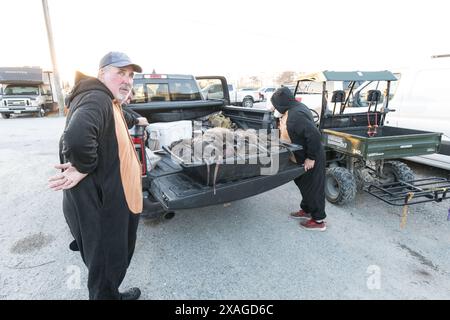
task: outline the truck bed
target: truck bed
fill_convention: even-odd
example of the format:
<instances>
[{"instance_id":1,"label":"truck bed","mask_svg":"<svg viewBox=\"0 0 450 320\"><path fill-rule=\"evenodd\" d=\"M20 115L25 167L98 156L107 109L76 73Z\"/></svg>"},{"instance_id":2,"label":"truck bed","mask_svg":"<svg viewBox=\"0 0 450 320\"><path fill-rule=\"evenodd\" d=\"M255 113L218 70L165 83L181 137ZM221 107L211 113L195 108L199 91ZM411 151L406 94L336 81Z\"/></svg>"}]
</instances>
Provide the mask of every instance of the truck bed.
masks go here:
<instances>
[{"instance_id":1,"label":"truck bed","mask_svg":"<svg viewBox=\"0 0 450 320\"><path fill-rule=\"evenodd\" d=\"M372 137L368 137L368 127L358 127L336 128L323 129L322 140L323 144L327 147L345 154L359 157L368 160L391 159L435 153L437 152L440 144L442 134L438 133L395 127L383 126L377 128L377 134Z\"/></svg>"},{"instance_id":2,"label":"truck bed","mask_svg":"<svg viewBox=\"0 0 450 320\"><path fill-rule=\"evenodd\" d=\"M294 179L304 173L304 167L291 162L288 158L289 153L285 148L280 151L279 171L275 174L254 176L245 171L252 169L248 164L222 165L218 173L228 175L237 170L237 177L229 176L224 179L218 179L216 184L212 186L213 177L209 176L211 181L208 185L189 171L181 164L174 160L168 152L157 154L163 157L154 169L148 172L143 181L143 187L151 196L154 205L159 202L167 211L200 207L233 201L252 196L272 189L282 185ZM223 108L224 115L228 117L240 127L244 129L253 128L262 128L269 129L272 120L268 111L255 109L247 109L227 106ZM298 150L302 146L294 145L289 145L289 149ZM194 171L198 169L204 173L204 167L198 168L194 167ZM257 168L259 173L261 168L258 164Z\"/></svg>"}]
</instances>

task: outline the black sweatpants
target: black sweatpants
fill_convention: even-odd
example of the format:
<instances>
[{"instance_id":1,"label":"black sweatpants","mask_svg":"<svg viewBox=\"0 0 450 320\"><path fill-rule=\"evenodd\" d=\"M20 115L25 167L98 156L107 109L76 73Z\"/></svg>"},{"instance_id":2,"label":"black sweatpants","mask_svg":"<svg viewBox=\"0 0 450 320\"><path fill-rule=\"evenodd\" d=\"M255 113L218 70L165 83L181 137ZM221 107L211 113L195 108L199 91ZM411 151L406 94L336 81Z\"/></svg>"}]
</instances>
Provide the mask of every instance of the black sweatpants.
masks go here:
<instances>
[{"instance_id":1,"label":"black sweatpants","mask_svg":"<svg viewBox=\"0 0 450 320\"><path fill-rule=\"evenodd\" d=\"M123 196L118 194L113 206L103 206L89 175L77 186L64 192L63 203L63 211L71 232L80 250L81 256L88 269L88 286L90 299L120 299L119 287L124 278L134 252L136 240L136 234L140 215L134 214L128 209L125 199L117 199Z\"/></svg>"},{"instance_id":2,"label":"black sweatpants","mask_svg":"<svg viewBox=\"0 0 450 320\"><path fill-rule=\"evenodd\" d=\"M309 170L302 175L293 180L299 189L302 196L302 200L300 204L301 209L310 214L314 220L322 220L326 218L325 207L325 157L323 156L315 161L315 165L313 169Z\"/></svg>"}]
</instances>

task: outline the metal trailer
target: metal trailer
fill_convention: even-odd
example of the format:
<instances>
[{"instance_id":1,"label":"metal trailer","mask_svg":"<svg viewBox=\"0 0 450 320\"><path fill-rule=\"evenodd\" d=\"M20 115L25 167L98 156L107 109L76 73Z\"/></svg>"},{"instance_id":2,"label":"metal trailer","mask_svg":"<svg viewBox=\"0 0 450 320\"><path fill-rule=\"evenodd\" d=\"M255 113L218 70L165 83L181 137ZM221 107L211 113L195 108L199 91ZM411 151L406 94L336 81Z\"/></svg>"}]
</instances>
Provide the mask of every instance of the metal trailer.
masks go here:
<instances>
[{"instance_id":1,"label":"metal trailer","mask_svg":"<svg viewBox=\"0 0 450 320\"><path fill-rule=\"evenodd\" d=\"M295 90L295 94L299 93L299 88L305 85L304 81L322 82L322 103L320 114L312 110L322 135L322 142L326 150L327 164L325 190L327 201L336 204L343 204L353 200L359 188L392 205L401 205L443 200L449 197L447 191L450 185L447 179L433 178L415 180L413 171L404 163L396 160L403 157L437 153L440 146L442 133L431 132L385 126L384 121L387 113L395 110L389 109L389 102L391 82L398 80L390 71L370 72L342 72L325 71L304 75L299 78ZM357 84L366 81L387 82L384 91L370 89L365 97L368 107L362 112L360 91L356 90ZM329 81L346 83L348 87L331 92L327 91Z\"/></svg>"}]
</instances>

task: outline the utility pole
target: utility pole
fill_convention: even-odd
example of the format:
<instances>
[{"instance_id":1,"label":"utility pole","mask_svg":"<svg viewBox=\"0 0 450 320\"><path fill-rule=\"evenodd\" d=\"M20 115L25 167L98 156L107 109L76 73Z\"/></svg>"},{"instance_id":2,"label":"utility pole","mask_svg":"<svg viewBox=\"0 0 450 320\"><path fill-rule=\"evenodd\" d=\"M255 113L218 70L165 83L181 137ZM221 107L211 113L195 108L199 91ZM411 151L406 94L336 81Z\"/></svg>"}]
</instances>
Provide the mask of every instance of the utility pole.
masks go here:
<instances>
[{"instance_id":1,"label":"utility pole","mask_svg":"<svg viewBox=\"0 0 450 320\"><path fill-rule=\"evenodd\" d=\"M61 89L60 80L59 74L57 66L56 57L54 46L52 29L50 17L48 7L47 0L42 0L42 2L47 31L49 46L51 57L53 69L55 85L55 89L59 107L59 116L64 116L64 100Z\"/></svg>"}]
</instances>

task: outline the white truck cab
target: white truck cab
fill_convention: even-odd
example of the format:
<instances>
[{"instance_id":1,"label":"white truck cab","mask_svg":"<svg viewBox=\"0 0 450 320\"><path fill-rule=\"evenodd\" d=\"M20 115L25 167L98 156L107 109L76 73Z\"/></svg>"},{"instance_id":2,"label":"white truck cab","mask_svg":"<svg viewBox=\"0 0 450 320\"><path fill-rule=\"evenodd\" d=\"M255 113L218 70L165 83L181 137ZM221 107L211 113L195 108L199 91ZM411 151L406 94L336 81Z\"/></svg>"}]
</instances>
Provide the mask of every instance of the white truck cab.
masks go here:
<instances>
[{"instance_id":1,"label":"white truck cab","mask_svg":"<svg viewBox=\"0 0 450 320\"><path fill-rule=\"evenodd\" d=\"M228 84L228 88L230 100L230 105L239 105L248 108L252 108L254 103L260 101L260 98L258 90L247 88L237 89L235 85L231 84ZM222 88L220 84L213 84L201 89L202 93L205 99L223 99L223 92Z\"/></svg>"}]
</instances>

